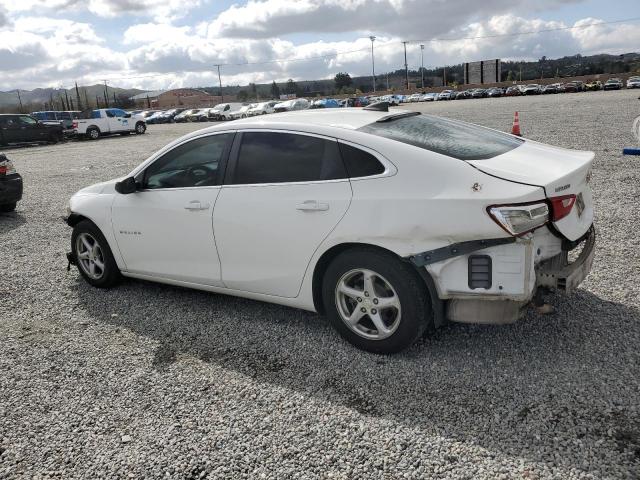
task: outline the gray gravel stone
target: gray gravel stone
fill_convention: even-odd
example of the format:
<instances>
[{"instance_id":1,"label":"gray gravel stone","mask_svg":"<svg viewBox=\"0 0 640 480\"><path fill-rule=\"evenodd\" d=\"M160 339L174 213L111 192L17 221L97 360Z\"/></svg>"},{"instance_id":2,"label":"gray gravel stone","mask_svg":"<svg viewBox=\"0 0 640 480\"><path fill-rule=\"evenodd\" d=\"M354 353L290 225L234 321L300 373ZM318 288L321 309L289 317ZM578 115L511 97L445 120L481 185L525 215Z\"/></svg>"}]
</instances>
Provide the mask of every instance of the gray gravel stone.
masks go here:
<instances>
[{"instance_id":1,"label":"gray gravel stone","mask_svg":"<svg viewBox=\"0 0 640 480\"><path fill-rule=\"evenodd\" d=\"M640 252L637 229L640 174L638 158L621 156L622 147L634 143L629 128L640 107L634 92L621 91L418 104L410 107L508 131L517 109L525 137L565 147L594 150L597 155L592 183L597 211L598 249L592 273L579 291L569 298L551 297L558 313L542 317L532 313L513 326L448 325L401 355L386 357L361 352L342 341L318 315L263 303L131 280L108 292L89 287L74 269L67 274L64 254L69 247L70 229L61 221L68 196L86 185L123 175L158 148L203 124L151 125L147 134L6 151L25 179L25 197L14 214L0 214L0 478L113 478L418 479L634 479L640 471Z\"/></svg>"}]
</instances>

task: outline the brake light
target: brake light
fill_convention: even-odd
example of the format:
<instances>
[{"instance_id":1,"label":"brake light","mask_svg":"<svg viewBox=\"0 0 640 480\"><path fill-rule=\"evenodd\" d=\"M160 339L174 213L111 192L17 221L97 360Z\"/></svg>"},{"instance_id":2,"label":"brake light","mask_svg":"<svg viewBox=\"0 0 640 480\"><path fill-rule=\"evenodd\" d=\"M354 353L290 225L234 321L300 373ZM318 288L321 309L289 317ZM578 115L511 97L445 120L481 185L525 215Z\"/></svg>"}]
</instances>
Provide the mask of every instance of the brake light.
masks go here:
<instances>
[{"instance_id":1,"label":"brake light","mask_svg":"<svg viewBox=\"0 0 640 480\"><path fill-rule=\"evenodd\" d=\"M558 221L567 216L571 211L575 203L576 197L574 194L569 195L554 197L549 198L551 205L551 220L554 222Z\"/></svg>"},{"instance_id":2,"label":"brake light","mask_svg":"<svg viewBox=\"0 0 640 480\"><path fill-rule=\"evenodd\" d=\"M546 224L549 220L549 210L548 206L544 201L531 204L501 205L487 207L487 211L493 220L506 231L513 236L521 236L538 228Z\"/></svg>"},{"instance_id":3,"label":"brake light","mask_svg":"<svg viewBox=\"0 0 640 480\"><path fill-rule=\"evenodd\" d=\"M72 123L72 127L73 129L77 129L78 127L78 122L74 120Z\"/></svg>"},{"instance_id":4,"label":"brake light","mask_svg":"<svg viewBox=\"0 0 640 480\"><path fill-rule=\"evenodd\" d=\"M0 175L10 175L16 173L15 167L14 166L12 162L2 155L2 158L5 158L5 160L0 160Z\"/></svg>"}]
</instances>

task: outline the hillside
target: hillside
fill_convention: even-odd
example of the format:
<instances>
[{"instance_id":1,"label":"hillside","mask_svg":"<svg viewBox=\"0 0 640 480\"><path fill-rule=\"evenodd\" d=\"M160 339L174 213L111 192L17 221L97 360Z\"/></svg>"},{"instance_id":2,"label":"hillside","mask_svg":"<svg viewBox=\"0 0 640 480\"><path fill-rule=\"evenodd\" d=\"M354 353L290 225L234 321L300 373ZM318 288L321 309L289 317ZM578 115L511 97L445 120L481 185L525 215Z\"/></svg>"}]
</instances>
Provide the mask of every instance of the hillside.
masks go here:
<instances>
[{"instance_id":1,"label":"hillside","mask_svg":"<svg viewBox=\"0 0 640 480\"><path fill-rule=\"evenodd\" d=\"M559 78L606 73L640 72L640 53L628 53L621 55L600 54L589 56L576 55L553 59L543 57L537 61L502 61L502 81L520 80L525 81L546 78ZM273 83L227 86L223 88L224 95L235 95L241 98L271 98L276 93L293 93L306 96L331 95L336 94L334 79L329 79L281 82L274 88ZM45 109L64 109L65 89L41 88L33 90L20 90L24 112ZM405 83L405 72L403 68L392 72L377 72L376 85L378 90L392 89L403 90ZM138 89L126 89L108 86L109 103L124 107L132 106L127 98L145 91ZM104 102L104 85L79 86L82 104L88 99L91 107L95 107L97 96L100 103ZM17 91L13 90L8 92L0 92L0 111L15 111L19 104ZM442 85L445 72L443 68L424 68L425 87ZM446 84L461 84L463 80L463 64L446 66ZM344 93L351 93L357 89L363 92L371 91L371 76L352 77L351 87ZM409 70L409 81L418 86L422 83L420 70ZM75 89L66 90L72 105L67 105L77 110L77 101ZM215 86L204 86L199 88L215 95L219 94L219 88ZM115 94L116 102L112 102Z\"/></svg>"}]
</instances>

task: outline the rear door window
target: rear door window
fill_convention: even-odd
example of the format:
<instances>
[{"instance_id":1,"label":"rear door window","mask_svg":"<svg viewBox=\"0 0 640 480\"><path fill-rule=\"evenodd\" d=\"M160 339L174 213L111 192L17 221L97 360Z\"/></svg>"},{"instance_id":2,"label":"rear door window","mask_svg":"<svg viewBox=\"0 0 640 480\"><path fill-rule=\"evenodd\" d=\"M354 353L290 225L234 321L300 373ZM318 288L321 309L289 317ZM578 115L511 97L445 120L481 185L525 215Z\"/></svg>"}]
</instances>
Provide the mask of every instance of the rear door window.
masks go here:
<instances>
[{"instance_id":1,"label":"rear door window","mask_svg":"<svg viewBox=\"0 0 640 480\"><path fill-rule=\"evenodd\" d=\"M360 131L394 140L462 160L477 160L488 159L503 154L516 148L522 144L524 140L478 126L444 118L427 115L412 115L410 116L400 116L384 121L373 123L360 128Z\"/></svg>"},{"instance_id":2,"label":"rear door window","mask_svg":"<svg viewBox=\"0 0 640 480\"><path fill-rule=\"evenodd\" d=\"M347 176L340 154L337 141L299 134L272 132L244 132L242 136L242 141L231 183L238 184L254 184L321 181L346 178Z\"/></svg>"},{"instance_id":3,"label":"rear door window","mask_svg":"<svg viewBox=\"0 0 640 480\"><path fill-rule=\"evenodd\" d=\"M385 168L375 156L363 150L341 142L339 144L340 151L349 177L352 178L364 177L376 175L384 173Z\"/></svg>"}]
</instances>

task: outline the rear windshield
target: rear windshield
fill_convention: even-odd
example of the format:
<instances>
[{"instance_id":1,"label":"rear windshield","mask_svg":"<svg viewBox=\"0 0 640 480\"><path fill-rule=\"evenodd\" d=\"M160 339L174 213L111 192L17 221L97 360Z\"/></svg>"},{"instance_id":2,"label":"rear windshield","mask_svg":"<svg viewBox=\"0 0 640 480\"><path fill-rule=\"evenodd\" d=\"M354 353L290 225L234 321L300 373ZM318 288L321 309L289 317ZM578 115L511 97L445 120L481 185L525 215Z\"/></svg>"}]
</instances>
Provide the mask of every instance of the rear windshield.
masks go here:
<instances>
[{"instance_id":1,"label":"rear windshield","mask_svg":"<svg viewBox=\"0 0 640 480\"><path fill-rule=\"evenodd\" d=\"M424 115L396 117L386 121L373 123L360 128L359 131L387 138L462 160L480 160L492 158L510 151L521 145L523 140L478 126L434 116Z\"/></svg>"}]
</instances>

